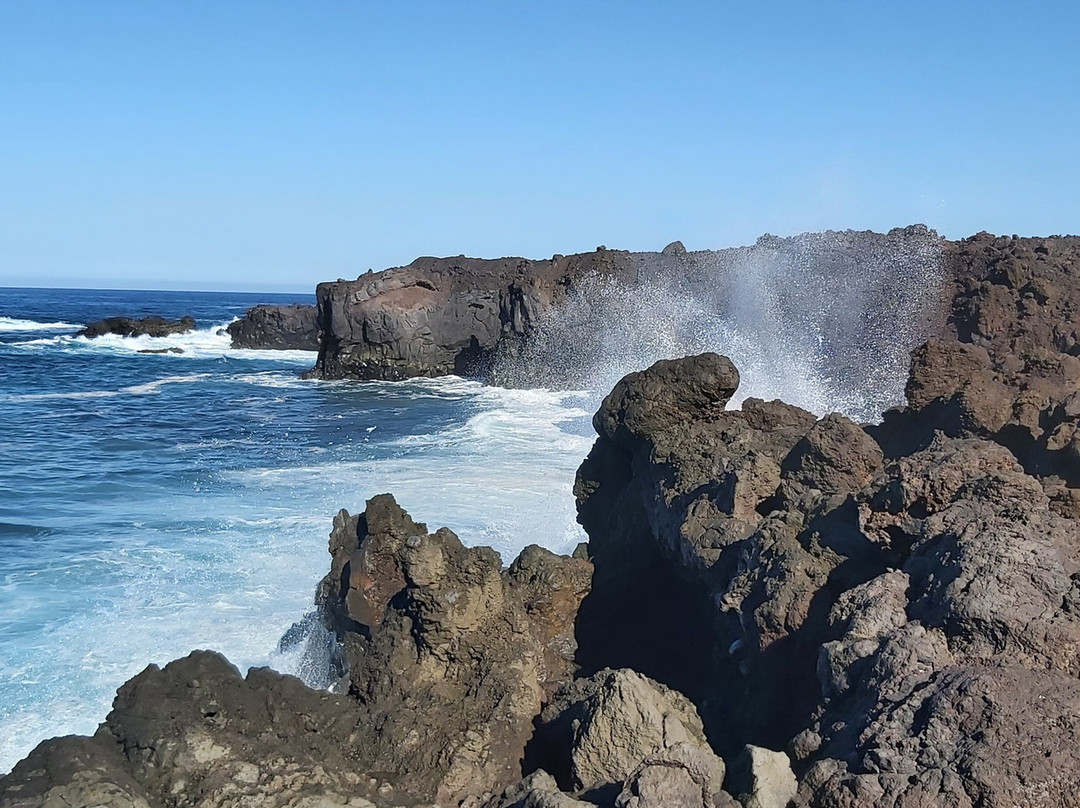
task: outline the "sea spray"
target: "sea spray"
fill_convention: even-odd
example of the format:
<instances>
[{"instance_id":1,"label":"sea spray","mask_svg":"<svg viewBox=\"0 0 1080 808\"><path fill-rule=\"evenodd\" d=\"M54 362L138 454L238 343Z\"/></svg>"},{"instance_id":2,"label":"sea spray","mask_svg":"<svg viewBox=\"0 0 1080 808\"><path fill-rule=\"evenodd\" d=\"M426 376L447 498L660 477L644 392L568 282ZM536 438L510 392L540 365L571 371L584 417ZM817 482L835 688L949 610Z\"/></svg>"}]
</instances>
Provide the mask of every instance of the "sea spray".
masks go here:
<instances>
[{"instance_id":1,"label":"sea spray","mask_svg":"<svg viewBox=\"0 0 1080 808\"><path fill-rule=\"evenodd\" d=\"M881 235L854 231L808 234L791 238L762 237L754 247L654 257L640 266L635 280L593 274L576 283L564 304L545 311L526 343L500 355L494 377L503 384L526 387L572 387L588 389L602 397L624 374L647 367L656 360L712 351L729 355L740 370L742 382L734 407L747 397L779 398L821 414L834 410L863 421L876 420L886 408L902 402L909 353L929 332L939 313L944 272L941 259L944 242L932 231L918 225Z\"/></svg>"}]
</instances>

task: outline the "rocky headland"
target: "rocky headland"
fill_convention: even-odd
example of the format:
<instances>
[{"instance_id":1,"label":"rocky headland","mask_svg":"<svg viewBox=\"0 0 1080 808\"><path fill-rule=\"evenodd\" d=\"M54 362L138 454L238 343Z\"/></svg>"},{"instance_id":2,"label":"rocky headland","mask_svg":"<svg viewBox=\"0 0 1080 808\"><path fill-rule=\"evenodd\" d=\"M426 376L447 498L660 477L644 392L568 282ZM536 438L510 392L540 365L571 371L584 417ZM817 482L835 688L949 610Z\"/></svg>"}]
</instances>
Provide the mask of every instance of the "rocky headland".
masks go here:
<instances>
[{"instance_id":1,"label":"rocky headland","mask_svg":"<svg viewBox=\"0 0 1080 808\"><path fill-rule=\"evenodd\" d=\"M659 362L615 384L592 419L597 441L578 471L574 495L589 542L567 558L530 546L506 568L491 549L465 547L450 530L415 523L388 494L372 498L359 515L339 512L330 539L330 571L316 592L320 618L336 639L337 686L322 692L263 668L242 675L218 654L203 651L140 674L120 688L112 709L94 737L46 740L0 782L0 806L466 806L470 808L879 806L1080 806L1080 238L1017 239L982 234L960 242L939 242L942 272L910 360L904 403L872 425L752 398L729 410L741 380L732 361L713 352ZM320 348L321 373L383 378L416 375L393 354L366 353L394 329L366 334L379 278L320 286L319 321L326 334L342 334L341 318L362 325L352 341ZM432 341L413 351L423 368L457 367L460 343ZM428 310L411 302L442 294L401 276L388 291L407 313ZM503 299L476 301L477 321L504 335ZM541 279L534 288L557 297L570 287ZM630 272L613 261L603 272Z\"/></svg>"},{"instance_id":2,"label":"rocky headland","mask_svg":"<svg viewBox=\"0 0 1080 808\"><path fill-rule=\"evenodd\" d=\"M235 348L318 348L318 357L309 378L395 380L456 374L510 386L580 387L595 382L588 369L610 361L610 353L635 342L654 343L672 329L670 324L650 320L650 313L674 307L685 331L695 329L694 306L703 307L703 315L732 319L774 317L811 339L833 345L825 371L842 391L867 388L868 374L884 377L905 373L906 351L934 329L944 312L940 298L941 258L949 243L924 226L916 225L882 234L856 231L813 233L787 238L764 236L751 246L719 250L688 251L677 241L658 252L634 252L598 247L595 251L543 259L418 258L411 264L317 285L317 306L257 306L228 328ZM766 275L783 280L776 288L765 288ZM901 322L908 312L920 312L919 322ZM917 333L901 335L901 350L896 349L897 331L905 328ZM676 342L695 343L684 334L675 334ZM760 279L762 288L751 288L746 279ZM857 324L849 320L856 312L864 319Z\"/></svg>"}]
</instances>

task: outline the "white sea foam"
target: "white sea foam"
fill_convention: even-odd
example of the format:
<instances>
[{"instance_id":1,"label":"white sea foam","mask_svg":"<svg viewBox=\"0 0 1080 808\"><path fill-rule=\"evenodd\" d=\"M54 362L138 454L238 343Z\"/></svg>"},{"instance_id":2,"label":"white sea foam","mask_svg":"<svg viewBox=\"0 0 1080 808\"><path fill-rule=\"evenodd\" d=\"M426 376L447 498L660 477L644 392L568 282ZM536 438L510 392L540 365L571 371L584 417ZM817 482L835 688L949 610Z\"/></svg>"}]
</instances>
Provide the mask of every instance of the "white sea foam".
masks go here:
<instances>
[{"instance_id":1,"label":"white sea foam","mask_svg":"<svg viewBox=\"0 0 1080 808\"><path fill-rule=\"evenodd\" d=\"M748 397L778 398L820 414L836 410L859 420L876 420L886 408L902 402L909 351L923 339L943 280L940 240L924 228L914 227L875 239L859 233L820 233L784 240L764 239L753 249L689 256L673 263L641 264L634 282L606 276L582 278L563 305L547 310L540 318L522 357L504 357L497 373L516 387L565 385L567 379L602 396L626 373L646 368L655 361L711 351L729 356L740 370L741 384L732 407Z\"/></svg>"},{"instance_id":2,"label":"white sea foam","mask_svg":"<svg viewBox=\"0 0 1080 808\"><path fill-rule=\"evenodd\" d=\"M317 355L315 351L247 349L235 349L231 347L231 340L226 330L227 322L204 329L198 329L184 333L158 337L143 335L131 337L109 334L93 337L61 335L15 342L9 345L32 349L57 348L69 350L94 351L113 354L146 354L168 359L196 359L219 358L280 361L305 366L312 366Z\"/></svg>"},{"instance_id":3,"label":"white sea foam","mask_svg":"<svg viewBox=\"0 0 1080 808\"><path fill-rule=\"evenodd\" d=\"M80 330L81 325L64 322L44 322L0 316L0 332L56 331L61 330Z\"/></svg>"},{"instance_id":4,"label":"white sea foam","mask_svg":"<svg viewBox=\"0 0 1080 808\"><path fill-rule=\"evenodd\" d=\"M360 385L302 382L281 385L281 395L302 395L314 385L340 406L356 405L343 420L333 407L315 413L327 423L344 425L325 442L299 443L277 463L252 470L222 471L209 458L220 452L258 452L263 440L258 432L185 441L170 448L194 472L189 492L132 499L120 508L108 497L80 503L89 524L103 524L122 516L108 547L89 550L101 533L77 538L78 554L34 546L39 560L0 578L5 626L44 625L17 641L0 633L0 681L14 697L0 707L0 772L9 768L45 736L91 732L108 710L116 687L150 663L163 664L196 648L215 648L240 667L268 664L318 684L328 668L326 638L277 651L278 641L312 606L315 585L327 569L326 541L334 515L341 506L358 513L370 497L389 490L417 520L451 528L468 543L494 546L508 564L522 547L533 542L566 552L584 537L575 522L571 489L576 467L592 442L582 427L586 413L575 394L537 390L502 390L455 378ZM105 394L151 396L173 384L222 385L276 387L293 372L287 367L268 373L180 373ZM435 400L468 413L465 419L423 435L382 440L405 407L433 408ZM313 428L310 420L295 428Z\"/></svg>"},{"instance_id":5,"label":"white sea foam","mask_svg":"<svg viewBox=\"0 0 1080 808\"><path fill-rule=\"evenodd\" d=\"M514 390L484 386L458 377L410 382L407 386L431 395L470 399L478 411L463 424L427 434L406 436L389 444L390 456L369 456L362 448L376 431L368 429L342 436L341 443L355 448L356 460L335 459L236 472L243 484L265 495L268 490L302 491L321 487L331 508L346 507L355 513L373 495L390 491L415 519L429 522L432 529L446 524L468 544L493 546L508 564L525 545L536 543L560 552L569 552L585 536L576 522L572 489L575 471L591 445L593 436L586 422L590 413L580 407L580 394L542 390ZM387 385L388 393L402 395L401 386Z\"/></svg>"},{"instance_id":6,"label":"white sea foam","mask_svg":"<svg viewBox=\"0 0 1080 808\"><path fill-rule=\"evenodd\" d=\"M150 382L121 388L120 392L135 395L152 395L160 393L163 386L174 384L188 384L201 382L212 377L211 373L199 373L179 376L170 376Z\"/></svg>"},{"instance_id":7,"label":"white sea foam","mask_svg":"<svg viewBox=\"0 0 1080 808\"><path fill-rule=\"evenodd\" d=\"M44 401L50 400L108 398L120 395L119 391L77 391L73 392L64 392L29 394L21 394L6 396L4 400L15 402Z\"/></svg>"}]
</instances>

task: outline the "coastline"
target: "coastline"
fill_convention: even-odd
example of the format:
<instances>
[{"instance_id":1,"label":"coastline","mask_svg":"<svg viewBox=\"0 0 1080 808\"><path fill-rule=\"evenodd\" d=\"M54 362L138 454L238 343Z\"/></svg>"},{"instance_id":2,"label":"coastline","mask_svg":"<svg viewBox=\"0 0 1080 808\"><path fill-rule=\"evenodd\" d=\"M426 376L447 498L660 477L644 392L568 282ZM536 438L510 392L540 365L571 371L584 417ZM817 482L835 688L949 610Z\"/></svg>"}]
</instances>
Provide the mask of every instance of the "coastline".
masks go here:
<instances>
[{"instance_id":1,"label":"coastline","mask_svg":"<svg viewBox=\"0 0 1080 808\"><path fill-rule=\"evenodd\" d=\"M924 804L979 795L985 805L1048 805L1080 782L1073 735L1080 724L1080 691L1075 684L1079 627L1072 607L1078 563L1077 426L1080 238L1010 239L982 235L948 245L944 306L931 313L906 375L906 403L874 426L756 398L725 410L741 385L739 365L712 353L654 365L620 380L592 420L599 438L579 471L575 494L589 549L532 577L502 565L440 530L431 534L382 501L361 519L340 516L331 543L336 571L319 595L350 663L348 695L318 695L273 672L251 672L245 681L216 658L201 655L145 672L123 688L112 713L94 740L48 742L0 782L3 804L37 805L77 788L125 804L156 804L166 793L227 803L248 796L283 805L318 797L331 804L651 805L696 792L699 805L822 805ZM593 565L591 588L579 603L560 594L560 564ZM258 739L296 724L298 714L312 717L307 744L277 750ZM244 705L273 693L304 707L254 715ZM292 781L278 781L259 762L278 753L294 761ZM175 699L184 713L163 723L149 694ZM475 711L463 724L438 712L439 699ZM467 687L499 673L494 702ZM93 760L92 776L77 783L69 774L72 760ZM514 626L517 646L500 639L494 624ZM462 681L466 694L429 688L439 682ZM640 747L614 729L627 721ZM367 772L395 773L370 786ZM971 713L971 697L993 706ZM204 699L225 705L208 715ZM1018 744L1035 751L1016 760Z\"/></svg>"}]
</instances>

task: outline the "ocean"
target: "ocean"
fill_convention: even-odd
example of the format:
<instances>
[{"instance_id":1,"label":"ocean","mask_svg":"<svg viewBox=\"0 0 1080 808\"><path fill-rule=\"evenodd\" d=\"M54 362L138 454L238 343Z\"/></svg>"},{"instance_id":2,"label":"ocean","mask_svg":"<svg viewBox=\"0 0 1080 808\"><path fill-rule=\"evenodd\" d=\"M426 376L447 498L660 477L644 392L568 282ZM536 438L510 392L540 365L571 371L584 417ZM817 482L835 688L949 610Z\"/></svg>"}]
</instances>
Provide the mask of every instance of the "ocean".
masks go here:
<instances>
[{"instance_id":1,"label":"ocean","mask_svg":"<svg viewBox=\"0 0 1080 808\"><path fill-rule=\"evenodd\" d=\"M341 507L357 513L373 495L391 491L416 520L454 529L467 544L490 544L508 561L530 542L568 553L584 536L574 519L572 478L593 440L589 419L598 399L595 393L500 389L457 378L394 383L307 382L298 376L315 362L311 352L232 350L221 329L255 302L314 302L313 296L221 293L5 288L0 293L0 771L6 772L45 737L92 733L109 709L117 686L152 662L161 665L196 648L218 649L242 669L261 664L317 679L297 650L279 650L281 638L313 608L314 587L329 567L327 540L333 516ZM85 322L117 315L195 316L197 331L166 338L73 337ZM184 353L142 354L161 348L180 348Z\"/></svg>"}]
</instances>

